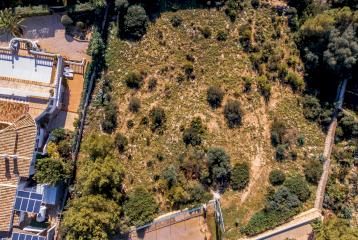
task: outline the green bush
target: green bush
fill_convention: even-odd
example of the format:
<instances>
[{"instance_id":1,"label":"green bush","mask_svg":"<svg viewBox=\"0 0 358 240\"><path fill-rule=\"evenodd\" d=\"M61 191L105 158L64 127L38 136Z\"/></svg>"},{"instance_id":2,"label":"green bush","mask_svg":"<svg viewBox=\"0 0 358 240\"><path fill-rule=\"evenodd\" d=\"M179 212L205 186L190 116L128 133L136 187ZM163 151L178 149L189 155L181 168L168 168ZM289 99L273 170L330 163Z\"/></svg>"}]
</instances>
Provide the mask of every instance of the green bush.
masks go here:
<instances>
[{"instance_id":1,"label":"green bush","mask_svg":"<svg viewBox=\"0 0 358 240\"><path fill-rule=\"evenodd\" d=\"M246 77L242 80L244 80L244 91L246 92L250 92L252 89L253 79L249 77Z\"/></svg>"},{"instance_id":2,"label":"green bush","mask_svg":"<svg viewBox=\"0 0 358 240\"><path fill-rule=\"evenodd\" d=\"M49 6L42 5L40 6L26 6L20 7L22 6L15 7L15 14L23 18L30 17L39 16L50 15L51 13L49 8L47 7Z\"/></svg>"},{"instance_id":3,"label":"green bush","mask_svg":"<svg viewBox=\"0 0 358 240\"><path fill-rule=\"evenodd\" d=\"M271 141L272 145L276 147L277 146L285 143L285 138L284 140L285 135L287 132L287 128L284 123L284 122L274 119L274 121L271 127Z\"/></svg>"},{"instance_id":4,"label":"green bush","mask_svg":"<svg viewBox=\"0 0 358 240\"><path fill-rule=\"evenodd\" d=\"M36 167L35 165L36 171L34 177L34 178L38 183L43 184L47 184L55 186L56 185L63 182L69 178L70 176L70 171L69 167L60 159L44 158L43 159L39 159L36 163Z\"/></svg>"},{"instance_id":5,"label":"green bush","mask_svg":"<svg viewBox=\"0 0 358 240\"><path fill-rule=\"evenodd\" d=\"M195 78L194 71L194 67L192 63L191 62L187 62L183 67L184 72L188 80L189 79L193 79Z\"/></svg>"},{"instance_id":6,"label":"green bush","mask_svg":"<svg viewBox=\"0 0 358 240\"><path fill-rule=\"evenodd\" d=\"M202 142L202 135L204 134L204 130L205 128L203 125L200 117L197 117L192 120L192 121L189 128L185 129L183 132L183 140L186 145L190 145L195 146L200 145Z\"/></svg>"},{"instance_id":7,"label":"green bush","mask_svg":"<svg viewBox=\"0 0 358 240\"><path fill-rule=\"evenodd\" d=\"M272 88L271 84L268 80L266 76L260 76L257 80L258 85L258 89L261 94L265 99L266 100L268 100L271 94L271 88Z\"/></svg>"},{"instance_id":8,"label":"green bush","mask_svg":"<svg viewBox=\"0 0 358 240\"><path fill-rule=\"evenodd\" d=\"M61 18L61 23L66 27L68 27L73 24L73 20L67 15L63 15Z\"/></svg>"},{"instance_id":9,"label":"green bush","mask_svg":"<svg viewBox=\"0 0 358 240\"><path fill-rule=\"evenodd\" d=\"M277 191L273 194L268 196L267 199L265 209L267 211L273 211L277 212L280 211L285 212L289 212L297 208L301 205L301 202L295 194L285 187L281 187L277 189Z\"/></svg>"},{"instance_id":10,"label":"green bush","mask_svg":"<svg viewBox=\"0 0 358 240\"><path fill-rule=\"evenodd\" d=\"M84 30L85 28L85 24L83 22L79 21L77 22L76 23L76 27L80 30Z\"/></svg>"},{"instance_id":11,"label":"green bush","mask_svg":"<svg viewBox=\"0 0 358 240\"><path fill-rule=\"evenodd\" d=\"M162 173L162 177L167 183L168 189L169 189L175 185L176 185L178 180L177 179L177 173L176 169L174 165L169 165Z\"/></svg>"},{"instance_id":12,"label":"green bush","mask_svg":"<svg viewBox=\"0 0 358 240\"><path fill-rule=\"evenodd\" d=\"M128 107L131 112L136 113L138 112L141 106L140 99L139 99L135 97L131 97L129 100L129 104Z\"/></svg>"},{"instance_id":13,"label":"green bush","mask_svg":"<svg viewBox=\"0 0 358 240\"><path fill-rule=\"evenodd\" d=\"M284 186L288 188L290 192L294 193L298 197L300 201L305 202L309 199L310 195L310 191L307 183L304 178L299 176L294 176L296 177L291 177L285 180L284 185Z\"/></svg>"},{"instance_id":14,"label":"green bush","mask_svg":"<svg viewBox=\"0 0 358 240\"><path fill-rule=\"evenodd\" d=\"M152 124L152 129L153 131L161 127L165 124L166 120L166 116L164 111L165 110L159 107L155 107L151 109L149 114Z\"/></svg>"},{"instance_id":15,"label":"green bush","mask_svg":"<svg viewBox=\"0 0 358 240\"><path fill-rule=\"evenodd\" d=\"M149 91L153 91L157 86L157 80L155 78L151 78L148 82L148 89Z\"/></svg>"},{"instance_id":16,"label":"green bush","mask_svg":"<svg viewBox=\"0 0 358 240\"><path fill-rule=\"evenodd\" d=\"M221 106L222 101L224 96L224 93L219 87L215 86L210 86L207 90L207 100L209 104L212 108L216 108L220 106Z\"/></svg>"},{"instance_id":17,"label":"green bush","mask_svg":"<svg viewBox=\"0 0 358 240\"><path fill-rule=\"evenodd\" d=\"M64 217L61 226L66 234L66 239L70 240L79 239L109 239L118 232L118 223L121 218L121 209L115 201L107 199L99 195L91 195L89 196L84 196L71 200L67 211L64 211Z\"/></svg>"},{"instance_id":18,"label":"green bush","mask_svg":"<svg viewBox=\"0 0 358 240\"><path fill-rule=\"evenodd\" d=\"M323 172L323 168L322 163L318 160L312 160L310 161L304 165L304 173L307 181L313 184L318 184L319 181Z\"/></svg>"},{"instance_id":19,"label":"green bush","mask_svg":"<svg viewBox=\"0 0 358 240\"><path fill-rule=\"evenodd\" d=\"M251 41L252 31L251 26L249 24L245 24L240 27L240 42L243 47L245 50L249 50L251 45Z\"/></svg>"},{"instance_id":20,"label":"green bush","mask_svg":"<svg viewBox=\"0 0 358 240\"><path fill-rule=\"evenodd\" d=\"M210 38L212 34L211 29L207 26L205 27L200 29L201 33L204 37L205 38L207 39Z\"/></svg>"},{"instance_id":21,"label":"green bush","mask_svg":"<svg viewBox=\"0 0 358 240\"><path fill-rule=\"evenodd\" d=\"M87 54L94 58L100 58L103 56L105 47L103 40L100 33L96 28L93 32L92 37L90 41L89 45L87 49Z\"/></svg>"},{"instance_id":22,"label":"green bush","mask_svg":"<svg viewBox=\"0 0 358 240\"><path fill-rule=\"evenodd\" d=\"M140 39L146 32L148 25L148 18L145 10L142 6L138 5L133 5L128 8L126 15L124 17L124 34L129 38L136 39Z\"/></svg>"},{"instance_id":23,"label":"green bush","mask_svg":"<svg viewBox=\"0 0 358 240\"><path fill-rule=\"evenodd\" d=\"M179 27L182 23L183 19L182 21L182 18L176 15L174 15L171 19L170 21L173 27Z\"/></svg>"},{"instance_id":24,"label":"green bush","mask_svg":"<svg viewBox=\"0 0 358 240\"><path fill-rule=\"evenodd\" d=\"M319 101L316 97L308 95L306 95L303 99L303 111L305 118L314 121L318 119L322 111L321 106Z\"/></svg>"},{"instance_id":25,"label":"green bush","mask_svg":"<svg viewBox=\"0 0 358 240\"><path fill-rule=\"evenodd\" d=\"M260 0L251 0L251 3L252 7L256 9L260 7Z\"/></svg>"},{"instance_id":26,"label":"green bush","mask_svg":"<svg viewBox=\"0 0 358 240\"><path fill-rule=\"evenodd\" d=\"M246 163L238 163L240 164L235 164L235 165L232 169L230 178L231 180L231 186L233 190L242 190L249 184L250 176L250 169L248 164Z\"/></svg>"},{"instance_id":27,"label":"green bush","mask_svg":"<svg viewBox=\"0 0 358 240\"><path fill-rule=\"evenodd\" d=\"M286 77L285 76L285 81L289 84L290 84L293 90L296 91L302 91L304 88L305 84L303 78L297 74L293 72L289 71Z\"/></svg>"},{"instance_id":28,"label":"green bush","mask_svg":"<svg viewBox=\"0 0 358 240\"><path fill-rule=\"evenodd\" d=\"M275 185L280 185L285 181L286 177L283 171L279 170L272 170L269 175L269 180L272 185L277 186Z\"/></svg>"},{"instance_id":29,"label":"green bush","mask_svg":"<svg viewBox=\"0 0 358 240\"><path fill-rule=\"evenodd\" d=\"M278 145L276 149L276 160L281 161L285 160L287 158L286 149L286 145L280 144L282 145Z\"/></svg>"},{"instance_id":30,"label":"green bush","mask_svg":"<svg viewBox=\"0 0 358 240\"><path fill-rule=\"evenodd\" d=\"M61 157L65 159L69 159L71 157L72 149L71 142L67 140L63 140L59 142L58 147L58 151Z\"/></svg>"},{"instance_id":31,"label":"green bush","mask_svg":"<svg viewBox=\"0 0 358 240\"><path fill-rule=\"evenodd\" d=\"M125 77L125 82L128 87L134 89L138 89L140 88L142 84L143 78L140 72L135 71L133 72L129 72Z\"/></svg>"},{"instance_id":32,"label":"green bush","mask_svg":"<svg viewBox=\"0 0 358 240\"><path fill-rule=\"evenodd\" d=\"M65 140L67 138L67 134L65 129L63 128L57 128L51 131L51 141L52 141L57 144L61 141Z\"/></svg>"},{"instance_id":33,"label":"green bush","mask_svg":"<svg viewBox=\"0 0 358 240\"><path fill-rule=\"evenodd\" d=\"M209 177L211 181L211 184L219 185L223 186L229 179L231 169L230 162L230 158L224 150L225 149L213 147L208 150L207 158L208 158Z\"/></svg>"},{"instance_id":34,"label":"green bush","mask_svg":"<svg viewBox=\"0 0 358 240\"><path fill-rule=\"evenodd\" d=\"M273 227L285 222L291 217L295 215L297 213L294 211L267 211L264 209L260 211L255 213L250 219L248 223L245 227L241 228L241 232L250 236L253 235L257 234L269 229L273 228Z\"/></svg>"},{"instance_id":35,"label":"green bush","mask_svg":"<svg viewBox=\"0 0 358 240\"><path fill-rule=\"evenodd\" d=\"M339 124L339 125L342 129L343 133L343 136L347 139L351 139L357 137L358 137L358 121L352 116L347 114L343 114L345 115L340 119Z\"/></svg>"},{"instance_id":36,"label":"green bush","mask_svg":"<svg viewBox=\"0 0 358 240\"><path fill-rule=\"evenodd\" d=\"M228 37L228 33L225 31L222 30L217 33L217 37L216 37L218 41L226 41Z\"/></svg>"},{"instance_id":37,"label":"green bush","mask_svg":"<svg viewBox=\"0 0 358 240\"><path fill-rule=\"evenodd\" d=\"M117 133L115 136L114 143L119 152L121 153L125 151L128 144L128 140L126 136L120 133Z\"/></svg>"},{"instance_id":38,"label":"green bush","mask_svg":"<svg viewBox=\"0 0 358 240\"><path fill-rule=\"evenodd\" d=\"M117 106L111 103L104 108L104 116L101 123L102 130L106 133L112 133L116 128L118 123L117 120Z\"/></svg>"},{"instance_id":39,"label":"green bush","mask_svg":"<svg viewBox=\"0 0 358 240\"><path fill-rule=\"evenodd\" d=\"M128 199L124 205L124 209L125 215L128 220L130 224L138 227L153 221L158 211L158 206L152 194L147 191L144 188L138 187L128 194Z\"/></svg>"},{"instance_id":40,"label":"green bush","mask_svg":"<svg viewBox=\"0 0 358 240\"><path fill-rule=\"evenodd\" d=\"M237 100L229 100L224 107L224 115L228 124L229 128L239 127L241 125L242 121L242 116L243 114L241 109L240 102Z\"/></svg>"}]
</instances>

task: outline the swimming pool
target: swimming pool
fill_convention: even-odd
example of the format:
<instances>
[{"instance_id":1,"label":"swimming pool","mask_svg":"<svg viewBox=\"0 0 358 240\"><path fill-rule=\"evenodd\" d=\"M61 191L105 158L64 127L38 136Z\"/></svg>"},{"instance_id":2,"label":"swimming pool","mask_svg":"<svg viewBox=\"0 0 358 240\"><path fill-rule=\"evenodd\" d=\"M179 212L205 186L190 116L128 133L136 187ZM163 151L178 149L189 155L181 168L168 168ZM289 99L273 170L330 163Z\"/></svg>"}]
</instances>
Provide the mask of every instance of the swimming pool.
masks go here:
<instances>
[{"instance_id":1,"label":"swimming pool","mask_svg":"<svg viewBox=\"0 0 358 240\"><path fill-rule=\"evenodd\" d=\"M17 56L16 55L0 54L0 76L24 80L32 81L45 84L50 84L51 80L53 61L51 60L31 57Z\"/></svg>"}]
</instances>

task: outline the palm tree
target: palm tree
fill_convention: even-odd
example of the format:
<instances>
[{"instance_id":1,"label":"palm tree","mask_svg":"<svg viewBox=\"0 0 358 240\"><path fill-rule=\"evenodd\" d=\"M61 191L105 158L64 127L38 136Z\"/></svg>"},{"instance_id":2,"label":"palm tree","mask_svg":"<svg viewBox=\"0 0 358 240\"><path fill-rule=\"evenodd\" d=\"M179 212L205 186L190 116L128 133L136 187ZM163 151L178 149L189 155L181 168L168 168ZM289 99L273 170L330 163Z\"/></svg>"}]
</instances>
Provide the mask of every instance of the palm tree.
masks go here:
<instances>
[{"instance_id":1,"label":"palm tree","mask_svg":"<svg viewBox=\"0 0 358 240\"><path fill-rule=\"evenodd\" d=\"M12 34L13 36L18 37L22 36L23 32L22 26L21 24L23 20L24 19L15 14L9 9L5 9L0 11L0 32L8 32Z\"/></svg>"}]
</instances>

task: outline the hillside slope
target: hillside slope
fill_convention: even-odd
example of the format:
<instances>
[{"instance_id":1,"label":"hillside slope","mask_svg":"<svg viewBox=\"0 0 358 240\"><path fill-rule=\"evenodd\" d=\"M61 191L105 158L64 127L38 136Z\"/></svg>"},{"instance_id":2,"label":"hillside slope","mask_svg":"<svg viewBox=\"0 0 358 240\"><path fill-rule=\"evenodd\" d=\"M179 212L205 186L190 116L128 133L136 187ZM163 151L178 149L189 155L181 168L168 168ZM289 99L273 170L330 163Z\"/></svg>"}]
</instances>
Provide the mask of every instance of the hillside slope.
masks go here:
<instances>
[{"instance_id":1,"label":"hillside slope","mask_svg":"<svg viewBox=\"0 0 358 240\"><path fill-rule=\"evenodd\" d=\"M116 30L112 31L106 56L108 72L104 79L109 79L112 86L112 100L118 107L118 125L116 131L125 135L129 141L126 152L116 155L125 170L125 190L129 191L137 186L143 186L154 193L163 212L176 208L175 195L185 196L185 185L201 182L199 176L188 177L181 169L197 167L189 163L199 160L199 165L206 165L205 160L198 155L206 153L210 147L222 147L230 157L231 167L238 163L248 163L250 167L250 184L242 191L226 190L222 198L222 204L228 239L233 239L240 235L240 229L236 223L245 224L253 213L264 206L265 196L269 187L268 176L271 169L281 169L288 175L303 174L302 166L308 159L316 158L323 149L324 135L317 125L306 120L303 115L300 92L294 93L289 86L279 79L277 67L281 64L288 63L288 71L302 76L302 68L293 41L288 37L286 19L276 15L270 8L242 11L238 19L232 23L222 10L195 9L164 13L156 21L150 25L147 33L141 41L131 42L120 40L116 37ZM271 126L275 118L283 121L288 129L292 130L293 142L300 136L304 137L305 143L303 147L293 146L287 156L294 152L298 154L294 161L289 156L283 163L275 160L275 149L271 143ZM194 117L200 117L205 128L201 145L194 147L185 145L182 138L183 130L189 126ZM225 104L232 99L239 100L243 114L242 126L235 128L229 128L223 114ZM166 117L165 125L160 132L151 130L146 122L152 107L163 107ZM179 195L163 186L162 175L171 164L176 169L178 181L184 189ZM103 117L103 110L94 100L87 123L86 134L100 132L100 122ZM210 107L207 101L207 89L211 86L218 86L226 93L221 107L214 109ZM139 89L129 89L125 82L126 76L132 72L140 72L144 79ZM244 26L251 26L251 43L256 52L245 51L242 42ZM262 96L260 87L262 76L267 76L272 87L270 97L266 99ZM131 97L139 98L141 105L137 113L130 112L128 105ZM171 21L175 15L182 20L179 27L174 27ZM193 66L193 72L188 80L184 72L188 65ZM222 31L228 34L226 40L219 41L216 35ZM152 79L156 79L157 85L153 91L147 88ZM212 35L206 39L203 35L203 28L209 28ZM104 80L98 84L94 98L97 98ZM86 153L82 152L80 162L84 163ZM312 197L303 208L312 206ZM251 90L247 90L250 81L252 81ZM311 186L313 194L315 187Z\"/></svg>"}]
</instances>

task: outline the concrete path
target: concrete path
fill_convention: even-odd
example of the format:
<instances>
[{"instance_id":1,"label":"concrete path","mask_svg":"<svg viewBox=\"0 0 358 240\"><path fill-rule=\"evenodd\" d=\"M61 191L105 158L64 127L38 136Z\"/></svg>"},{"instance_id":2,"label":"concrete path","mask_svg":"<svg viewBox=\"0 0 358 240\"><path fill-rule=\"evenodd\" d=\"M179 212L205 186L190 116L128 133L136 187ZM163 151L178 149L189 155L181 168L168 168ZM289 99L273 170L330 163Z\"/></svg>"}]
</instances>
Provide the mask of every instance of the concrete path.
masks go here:
<instances>
[{"instance_id":1,"label":"concrete path","mask_svg":"<svg viewBox=\"0 0 358 240\"><path fill-rule=\"evenodd\" d=\"M330 160L332 149L334 142L335 135L337 124L337 118L338 112L342 109L344 98L344 96L348 80L347 79L342 82L342 83L339 89L336 108L334 114L332 118L332 121L329 127L325 142L325 144L323 156L325 161L323 165L323 173L320 180L317 190L316 194L316 198L314 207L318 209L322 209L323 202L324 198L325 190L327 184L330 168Z\"/></svg>"}]
</instances>

